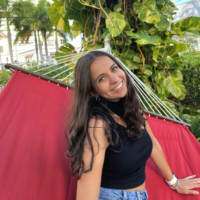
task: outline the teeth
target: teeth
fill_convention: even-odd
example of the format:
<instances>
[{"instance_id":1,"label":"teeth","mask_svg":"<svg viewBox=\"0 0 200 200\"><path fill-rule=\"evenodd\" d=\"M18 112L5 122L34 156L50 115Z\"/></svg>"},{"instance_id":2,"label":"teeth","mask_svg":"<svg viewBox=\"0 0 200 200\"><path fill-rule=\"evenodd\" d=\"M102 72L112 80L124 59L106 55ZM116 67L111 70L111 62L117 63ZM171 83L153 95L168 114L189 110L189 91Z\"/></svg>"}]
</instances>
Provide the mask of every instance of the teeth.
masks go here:
<instances>
[{"instance_id":1,"label":"teeth","mask_svg":"<svg viewBox=\"0 0 200 200\"><path fill-rule=\"evenodd\" d=\"M114 89L115 90L119 89L122 85L122 82Z\"/></svg>"}]
</instances>

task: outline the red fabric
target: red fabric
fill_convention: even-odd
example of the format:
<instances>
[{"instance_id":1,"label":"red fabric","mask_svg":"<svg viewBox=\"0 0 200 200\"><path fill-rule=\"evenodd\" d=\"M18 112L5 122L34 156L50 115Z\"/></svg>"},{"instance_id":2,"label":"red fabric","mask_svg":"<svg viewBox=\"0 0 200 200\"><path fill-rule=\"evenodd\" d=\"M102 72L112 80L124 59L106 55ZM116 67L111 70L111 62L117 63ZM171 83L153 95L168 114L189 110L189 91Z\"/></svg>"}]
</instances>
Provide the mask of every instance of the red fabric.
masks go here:
<instances>
[{"instance_id":1,"label":"red fabric","mask_svg":"<svg viewBox=\"0 0 200 200\"><path fill-rule=\"evenodd\" d=\"M187 127L151 117L146 117L149 118L148 121L152 131L159 142L163 150L168 163L173 173L175 173L178 178L184 178L184 177L196 174L200 178L200 144L194 136L188 129ZM166 200L200 200L200 195L194 196L196 195L182 195L177 193L170 189L166 183L165 183L163 178L160 172L150 158L147 162L146 171L146 185L147 191L149 195L149 200L155 200L159 199ZM194 189L196 190L200 192L200 189Z\"/></svg>"},{"instance_id":2,"label":"red fabric","mask_svg":"<svg viewBox=\"0 0 200 200\"><path fill-rule=\"evenodd\" d=\"M65 124L67 124L67 116L70 100L73 95L71 91L40 79L36 77L28 75L15 71L11 79L0 94L0 200L75 200L76 188L76 181L71 175L69 167L69 159L65 158L64 153L66 150L66 140L64 136ZM155 136L156 136L162 147L170 166L173 171L179 178L194 174L196 174L200 177L199 165L200 161L200 145L186 127L161 120L150 118L149 123ZM159 199L166 200L179 200L200 199L199 196L188 196L178 194L171 190L164 182L160 173L150 159L148 159L146 170L147 175L146 184L147 190L149 194L149 200L155 200Z\"/></svg>"},{"instance_id":3,"label":"red fabric","mask_svg":"<svg viewBox=\"0 0 200 200\"><path fill-rule=\"evenodd\" d=\"M64 136L64 125L66 121L67 106L72 95L71 91L33 76L30 76L16 71L11 79L0 94L0 200L71 200L75 199L76 183L75 179L71 175L69 168L69 160L66 159L64 153L66 150L66 140Z\"/></svg>"}]
</instances>

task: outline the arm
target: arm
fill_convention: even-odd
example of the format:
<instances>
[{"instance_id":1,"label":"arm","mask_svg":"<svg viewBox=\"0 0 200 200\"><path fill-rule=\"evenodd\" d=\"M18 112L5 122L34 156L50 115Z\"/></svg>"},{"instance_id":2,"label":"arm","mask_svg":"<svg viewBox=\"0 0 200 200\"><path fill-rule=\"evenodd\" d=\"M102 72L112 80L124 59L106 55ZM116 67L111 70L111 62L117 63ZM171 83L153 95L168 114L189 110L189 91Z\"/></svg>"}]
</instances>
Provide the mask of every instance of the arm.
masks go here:
<instances>
[{"instance_id":1,"label":"arm","mask_svg":"<svg viewBox=\"0 0 200 200\"><path fill-rule=\"evenodd\" d=\"M78 180L77 189L77 200L98 200L100 187L102 170L103 166L106 148L107 148L108 144L104 131L104 125L102 120L97 120L97 121L92 118L89 122L89 130L88 128L89 133L92 143L94 151L94 161L93 166L91 171L82 174L81 178ZM84 162L84 171L90 168L91 157L92 155L90 147L87 139L85 139L84 146L83 160Z\"/></svg>"},{"instance_id":2,"label":"arm","mask_svg":"<svg viewBox=\"0 0 200 200\"><path fill-rule=\"evenodd\" d=\"M159 169L161 172L164 178L169 181L170 179L171 181L173 177L172 172L166 160L165 156L161 147L159 143L153 134L149 125L147 121L145 123L147 132L148 132L152 140L153 146L151 157L152 160ZM200 179L196 178L195 177L194 179L195 175L191 176L189 176L185 178L178 180L180 181L178 186L176 190L178 193L187 194L192 194L197 195L200 193L197 191L191 189L196 188L200 188ZM172 186L174 187L176 184L176 183ZM196 183L196 187L194 187L195 185Z\"/></svg>"}]
</instances>

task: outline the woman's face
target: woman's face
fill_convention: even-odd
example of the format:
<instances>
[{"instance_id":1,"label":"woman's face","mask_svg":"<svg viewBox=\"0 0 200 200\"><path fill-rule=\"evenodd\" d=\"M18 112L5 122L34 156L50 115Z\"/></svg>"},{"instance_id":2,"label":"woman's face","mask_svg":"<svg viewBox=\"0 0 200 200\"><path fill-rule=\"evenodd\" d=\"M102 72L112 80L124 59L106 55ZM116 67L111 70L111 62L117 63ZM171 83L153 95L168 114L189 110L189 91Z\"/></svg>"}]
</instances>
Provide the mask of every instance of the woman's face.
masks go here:
<instances>
[{"instance_id":1,"label":"woman's face","mask_svg":"<svg viewBox=\"0 0 200 200\"><path fill-rule=\"evenodd\" d=\"M127 89L126 76L123 70L110 58L106 56L98 56L92 63L90 67L90 74L92 85L95 91L91 91L91 95L98 97L99 95L107 100L112 101L119 101L121 97L122 99L127 93Z\"/></svg>"}]
</instances>

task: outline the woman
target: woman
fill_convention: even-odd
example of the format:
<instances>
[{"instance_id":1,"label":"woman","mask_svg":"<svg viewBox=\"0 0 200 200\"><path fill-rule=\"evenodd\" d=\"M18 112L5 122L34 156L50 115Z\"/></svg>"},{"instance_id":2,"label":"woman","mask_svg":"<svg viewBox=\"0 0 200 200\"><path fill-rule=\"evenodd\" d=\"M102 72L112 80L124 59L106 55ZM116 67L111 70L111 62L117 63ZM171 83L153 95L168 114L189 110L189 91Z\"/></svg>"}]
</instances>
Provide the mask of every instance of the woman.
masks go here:
<instances>
[{"instance_id":1,"label":"woman","mask_svg":"<svg viewBox=\"0 0 200 200\"><path fill-rule=\"evenodd\" d=\"M72 158L71 164L72 174L78 179L77 190L77 200L98 200L125 199L130 200L147 199L148 197L145 187L145 167L147 159L150 157L160 170L170 187L180 193L197 195L198 192L191 189L200 187L200 179L195 178L195 175L178 180L172 173L167 163L161 147L152 132L145 117L134 87L129 77L117 60L107 53L100 51L92 51L79 59L75 67L73 114L70 126L69 150L67 155Z\"/></svg>"}]
</instances>

